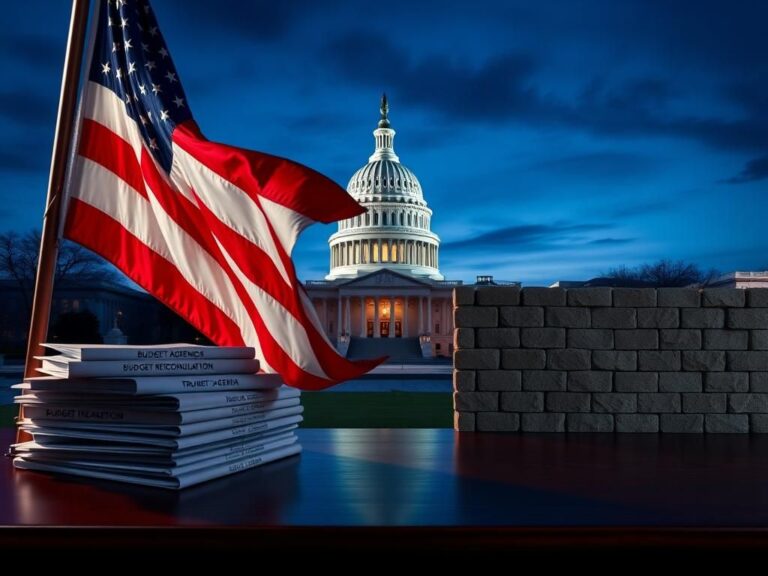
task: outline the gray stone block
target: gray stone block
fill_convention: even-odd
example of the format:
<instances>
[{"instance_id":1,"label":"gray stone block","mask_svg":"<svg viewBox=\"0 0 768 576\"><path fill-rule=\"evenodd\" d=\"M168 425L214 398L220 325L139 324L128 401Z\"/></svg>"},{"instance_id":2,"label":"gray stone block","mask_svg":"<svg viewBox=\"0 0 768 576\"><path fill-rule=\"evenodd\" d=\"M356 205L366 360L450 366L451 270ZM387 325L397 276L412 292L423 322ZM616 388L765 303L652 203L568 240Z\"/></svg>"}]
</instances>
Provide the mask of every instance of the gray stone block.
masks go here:
<instances>
[{"instance_id":1,"label":"gray stone block","mask_svg":"<svg viewBox=\"0 0 768 576\"><path fill-rule=\"evenodd\" d=\"M729 351L727 354L729 370L736 371L749 371L753 372L768 371L768 351L750 351L746 352L738 351Z\"/></svg>"},{"instance_id":2,"label":"gray stone block","mask_svg":"<svg viewBox=\"0 0 768 576\"><path fill-rule=\"evenodd\" d=\"M608 349L612 349L614 344L614 334L613 330L605 329L569 329L567 332L567 344L568 348L579 348L593 350ZM587 310L586 308L581 310Z\"/></svg>"},{"instance_id":3,"label":"gray stone block","mask_svg":"<svg viewBox=\"0 0 768 576\"><path fill-rule=\"evenodd\" d=\"M735 413L768 413L768 394L751 393L749 394L734 393L728 395L728 412Z\"/></svg>"},{"instance_id":4,"label":"gray stone block","mask_svg":"<svg viewBox=\"0 0 768 576\"><path fill-rule=\"evenodd\" d=\"M546 396L546 411L551 412L590 412L590 393L560 392L549 392Z\"/></svg>"},{"instance_id":5,"label":"gray stone block","mask_svg":"<svg viewBox=\"0 0 768 576\"><path fill-rule=\"evenodd\" d=\"M564 348L566 343L566 330L563 328L521 328L521 343L523 347L530 348Z\"/></svg>"},{"instance_id":6,"label":"gray stone block","mask_svg":"<svg viewBox=\"0 0 768 576\"><path fill-rule=\"evenodd\" d=\"M501 360L502 366L505 370L538 369L544 369L546 365L546 356L543 350L506 349L502 351L502 356ZM457 351L454 356L459 353Z\"/></svg>"},{"instance_id":7,"label":"gray stone block","mask_svg":"<svg viewBox=\"0 0 768 576\"><path fill-rule=\"evenodd\" d=\"M577 349L564 349L560 350L549 350L547 353L547 368L554 370L590 370L591 366L591 354L589 350Z\"/></svg>"},{"instance_id":8,"label":"gray stone block","mask_svg":"<svg viewBox=\"0 0 768 576\"><path fill-rule=\"evenodd\" d=\"M519 430L520 426L520 418L519 414L511 413L485 412L477 413L476 422L477 431L486 432L515 432Z\"/></svg>"},{"instance_id":9,"label":"gray stone block","mask_svg":"<svg viewBox=\"0 0 768 576\"><path fill-rule=\"evenodd\" d=\"M475 346L475 329L471 328L456 328L454 331L454 349L473 349Z\"/></svg>"},{"instance_id":10,"label":"gray stone block","mask_svg":"<svg viewBox=\"0 0 768 576\"><path fill-rule=\"evenodd\" d=\"M658 349L659 345L659 334L657 330L647 329L636 329L632 330L616 330L614 335L615 339L615 348L618 350L651 350Z\"/></svg>"},{"instance_id":11,"label":"gray stone block","mask_svg":"<svg viewBox=\"0 0 768 576\"><path fill-rule=\"evenodd\" d=\"M697 371L701 372L718 371L724 371L726 364L726 353L721 351L682 351L682 369L685 371Z\"/></svg>"},{"instance_id":12,"label":"gray stone block","mask_svg":"<svg viewBox=\"0 0 768 576\"><path fill-rule=\"evenodd\" d=\"M637 327L637 311L633 308L596 308L591 310L592 328L633 329Z\"/></svg>"},{"instance_id":13,"label":"gray stone block","mask_svg":"<svg viewBox=\"0 0 768 576\"><path fill-rule=\"evenodd\" d=\"M720 373L704 373L704 392L749 392L749 372L722 372Z\"/></svg>"},{"instance_id":14,"label":"gray stone block","mask_svg":"<svg viewBox=\"0 0 768 576\"><path fill-rule=\"evenodd\" d=\"M748 307L764 307L768 308L768 288L752 288L746 290L746 302Z\"/></svg>"},{"instance_id":15,"label":"gray stone block","mask_svg":"<svg viewBox=\"0 0 768 576\"><path fill-rule=\"evenodd\" d=\"M498 325L498 318L499 312L497 308L491 307L465 306L460 306L454 310L455 328L495 327Z\"/></svg>"},{"instance_id":16,"label":"gray stone block","mask_svg":"<svg viewBox=\"0 0 768 576\"><path fill-rule=\"evenodd\" d=\"M495 392L454 392L454 408L456 411L465 412L499 411L499 393Z\"/></svg>"},{"instance_id":17,"label":"gray stone block","mask_svg":"<svg viewBox=\"0 0 768 576\"><path fill-rule=\"evenodd\" d=\"M744 309L729 309L727 315L727 327L733 329L764 329L768 328L768 308L748 308Z\"/></svg>"},{"instance_id":18,"label":"gray stone block","mask_svg":"<svg viewBox=\"0 0 768 576\"><path fill-rule=\"evenodd\" d=\"M592 353L592 368L598 370L625 371L635 371L637 368L637 352L631 351L594 350Z\"/></svg>"},{"instance_id":19,"label":"gray stone block","mask_svg":"<svg viewBox=\"0 0 768 576\"><path fill-rule=\"evenodd\" d=\"M697 350L701 349L702 345L701 331L692 329L662 329L660 332L660 348L664 350Z\"/></svg>"},{"instance_id":20,"label":"gray stone block","mask_svg":"<svg viewBox=\"0 0 768 576\"><path fill-rule=\"evenodd\" d=\"M699 289L675 288L658 288L657 293L658 307L678 307L682 308L699 307L701 299Z\"/></svg>"},{"instance_id":21,"label":"gray stone block","mask_svg":"<svg viewBox=\"0 0 768 576\"><path fill-rule=\"evenodd\" d=\"M455 391L465 392L466 391L474 391L476 383L476 372L467 370L453 370L453 387Z\"/></svg>"},{"instance_id":22,"label":"gray stone block","mask_svg":"<svg viewBox=\"0 0 768 576\"><path fill-rule=\"evenodd\" d=\"M475 414L470 412L454 412L454 430L460 432L475 432Z\"/></svg>"},{"instance_id":23,"label":"gray stone block","mask_svg":"<svg viewBox=\"0 0 768 576\"><path fill-rule=\"evenodd\" d=\"M460 286L453 289L453 307L466 306L472 306L475 302L475 286Z\"/></svg>"},{"instance_id":24,"label":"gray stone block","mask_svg":"<svg viewBox=\"0 0 768 576\"><path fill-rule=\"evenodd\" d=\"M476 331L477 348L516 348L520 346L520 328L478 328Z\"/></svg>"},{"instance_id":25,"label":"gray stone block","mask_svg":"<svg viewBox=\"0 0 768 576\"><path fill-rule=\"evenodd\" d=\"M615 374L614 379L614 390L617 392L639 392L650 393L658 391L658 373L654 372L620 372Z\"/></svg>"},{"instance_id":26,"label":"gray stone block","mask_svg":"<svg viewBox=\"0 0 768 576\"><path fill-rule=\"evenodd\" d=\"M751 372L750 375L750 391L753 392L764 393L762 392L768 393L768 372Z\"/></svg>"},{"instance_id":27,"label":"gray stone block","mask_svg":"<svg viewBox=\"0 0 768 576\"><path fill-rule=\"evenodd\" d=\"M663 433L703 433L704 429L704 416L701 414L662 414L660 420L660 428Z\"/></svg>"},{"instance_id":28,"label":"gray stone block","mask_svg":"<svg viewBox=\"0 0 768 576\"><path fill-rule=\"evenodd\" d=\"M565 414L559 413L527 413L521 415L521 427L524 432L565 432Z\"/></svg>"},{"instance_id":29,"label":"gray stone block","mask_svg":"<svg viewBox=\"0 0 768 576\"><path fill-rule=\"evenodd\" d=\"M638 367L640 371L679 371L682 365L681 360L681 351L667 351L640 351L638 355Z\"/></svg>"},{"instance_id":30,"label":"gray stone block","mask_svg":"<svg viewBox=\"0 0 768 576\"><path fill-rule=\"evenodd\" d=\"M482 391L518 391L522 389L522 375L520 371L506 370L483 370L477 372L476 381L477 390Z\"/></svg>"},{"instance_id":31,"label":"gray stone block","mask_svg":"<svg viewBox=\"0 0 768 576\"><path fill-rule=\"evenodd\" d=\"M751 414L750 417L750 431L753 433L768 433L768 414Z\"/></svg>"},{"instance_id":32,"label":"gray stone block","mask_svg":"<svg viewBox=\"0 0 768 576\"><path fill-rule=\"evenodd\" d=\"M613 415L607 414L591 414L571 413L566 416L567 432L609 433L614 431L614 419Z\"/></svg>"},{"instance_id":33,"label":"gray stone block","mask_svg":"<svg viewBox=\"0 0 768 576\"><path fill-rule=\"evenodd\" d=\"M725 414L707 414L705 417L705 431L708 433L749 433L749 419L748 415Z\"/></svg>"},{"instance_id":34,"label":"gray stone block","mask_svg":"<svg viewBox=\"0 0 768 576\"><path fill-rule=\"evenodd\" d=\"M726 393L682 393L683 405L683 412L688 413L726 413Z\"/></svg>"},{"instance_id":35,"label":"gray stone block","mask_svg":"<svg viewBox=\"0 0 768 576\"><path fill-rule=\"evenodd\" d=\"M621 433L658 433L659 429L659 416L648 414L617 414L615 417L615 431Z\"/></svg>"},{"instance_id":36,"label":"gray stone block","mask_svg":"<svg viewBox=\"0 0 768 576\"><path fill-rule=\"evenodd\" d=\"M565 290L561 288L529 287L522 288L522 303L526 306L564 306L566 302Z\"/></svg>"},{"instance_id":37,"label":"gray stone block","mask_svg":"<svg viewBox=\"0 0 768 576\"><path fill-rule=\"evenodd\" d=\"M653 288L613 288L613 306L618 307L657 307L657 291Z\"/></svg>"},{"instance_id":38,"label":"gray stone block","mask_svg":"<svg viewBox=\"0 0 768 576\"><path fill-rule=\"evenodd\" d=\"M702 376L700 373L688 372L659 372L659 392L700 392L703 390L702 383Z\"/></svg>"},{"instance_id":39,"label":"gray stone block","mask_svg":"<svg viewBox=\"0 0 768 576\"><path fill-rule=\"evenodd\" d=\"M567 390L573 392L610 392L611 390L613 373L606 371L570 371L567 376ZM621 373L625 375L630 373Z\"/></svg>"},{"instance_id":40,"label":"gray stone block","mask_svg":"<svg viewBox=\"0 0 768 576\"><path fill-rule=\"evenodd\" d=\"M742 289L728 288L706 288L702 290L702 305L705 307L743 307L745 304L745 291Z\"/></svg>"},{"instance_id":41,"label":"gray stone block","mask_svg":"<svg viewBox=\"0 0 768 576\"><path fill-rule=\"evenodd\" d=\"M501 392L501 406L502 410L512 412L520 412L524 413L531 412L543 412L544 406L544 392Z\"/></svg>"},{"instance_id":42,"label":"gray stone block","mask_svg":"<svg viewBox=\"0 0 768 576\"><path fill-rule=\"evenodd\" d=\"M475 294L475 304L482 306L515 306L520 304L520 287L516 286L477 286Z\"/></svg>"},{"instance_id":43,"label":"gray stone block","mask_svg":"<svg viewBox=\"0 0 768 576\"><path fill-rule=\"evenodd\" d=\"M592 410L596 413L633 413L637 412L637 394L629 393L594 393L592 396Z\"/></svg>"},{"instance_id":44,"label":"gray stone block","mask_svg":"<svg viewBox=\"0 0 768 576\"><path fill-rule=\"evenodd\" d=\"M505 327L540 327L544 326L544 312L542 307L500 307L500 326Z\"/></svg>"},{"instance_id":45,"label":"gray stone block","mask_svg":"<svg viewBox=\"0 0 768 576\"><path fill-rule=\"evenodd\" d=\"M574 328L588 328L590 325L590 312L589 308L570 307L551 307L546 309L545 318L546 326Z\"/></svg>"},{"instance_id":46,"label":"gray stone block","mask_svg":"<svg viewBox=\"0 0 768 576\"><path fill-rule=\"evenodd\" d=\"M708 328L712 329L723 328L725 325L725 310L717 308L691 308L691 309L681 309L681 324L682 328Z\"/></svg>"},{"instance_id":47,"label":"gray stone block","mask_svg":"<svg viewBox=\"0 0 768 576\"><path fill-rule=\"evenodd\" d=\"M531 370L523 371L523 389L526 391L566 391L566 373L559 371Z\"/></svg>"},{"instance_id":48,"label":"gray stone block","mask_svg":"<svg viewBox=\"0 0 768 576\"><path fill-rule=\"evenodd\" d=\"M752 350L768 350L768 330L750 330L749 333L749 348Z\"/></svg>"},{"instance_id":49,"label":"gray stone block","mask_svg":"<svg viewBox=\"0 0 768 576\"><path fill-rule=\"evenodd\" d=\"M703 339L704 349L709 350L747 350L749 341L749 332L745 330L703 330Z\"/></svg>"},{"instance_id":50,"label":"gray stone block","mask_svg":"<svg viewBox=\"0 0 768 576\"><path fill-rule=\"evenodd\" d=\"M476 349L474 350L456 350L454 353L454 368L461 370L490 370L499 368L500 354L499 350L483 349L485 350Z\"/></svg>"},{"instance_id":51,"label":"gray stone block","mask_svg":"<svg viewBox=\"0 0 768 576\"><path fill-rule=\"evenodd\" d=\"M567 301L569 306L583 306L587 307L612 306L612 289L601 287L587 287L585 288L573 288L567 290Z\"/></svg>"},{"instance_id":52,"label":"gray stone block","mask_svg":"<svg viewBox=\"0 0 768 576\"><path fill-rule=\"evenodd\" d=\"M681 413L681 398L679 393L640 393L638 396L638 412L643 413Z\"/></svg>"},{"instance_id":53,"label":"gray stone block","mask_svg":"<svg viewBox=\"0 0 768 576\"><path fill-rule=\"evenodd\" d=\"M680 310L677 308L639 308L637 311L637 324L639 328L678 328L680 319Z\"/></svg>"}]
</instances>

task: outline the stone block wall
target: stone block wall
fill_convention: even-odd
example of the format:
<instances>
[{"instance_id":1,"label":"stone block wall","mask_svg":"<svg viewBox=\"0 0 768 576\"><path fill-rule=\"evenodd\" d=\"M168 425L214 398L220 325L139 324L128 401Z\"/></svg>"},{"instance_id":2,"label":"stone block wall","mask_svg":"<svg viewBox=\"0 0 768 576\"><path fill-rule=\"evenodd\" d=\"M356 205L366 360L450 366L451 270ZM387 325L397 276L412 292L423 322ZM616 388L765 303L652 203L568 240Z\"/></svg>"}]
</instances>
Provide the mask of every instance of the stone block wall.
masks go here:
<instances>
[{"instance_id":1,"label":"stone block wall","mask_svg":"<svg viewBox=\"0 0 768 576\"><path fill-rule=\"evenodd\" d=\"M768 288L734 289L525 288L492 286L465 286L454 290L454 423L457 431L588 432L648 432L725 433L768 432Z\"/></svg>"}]
</instances>

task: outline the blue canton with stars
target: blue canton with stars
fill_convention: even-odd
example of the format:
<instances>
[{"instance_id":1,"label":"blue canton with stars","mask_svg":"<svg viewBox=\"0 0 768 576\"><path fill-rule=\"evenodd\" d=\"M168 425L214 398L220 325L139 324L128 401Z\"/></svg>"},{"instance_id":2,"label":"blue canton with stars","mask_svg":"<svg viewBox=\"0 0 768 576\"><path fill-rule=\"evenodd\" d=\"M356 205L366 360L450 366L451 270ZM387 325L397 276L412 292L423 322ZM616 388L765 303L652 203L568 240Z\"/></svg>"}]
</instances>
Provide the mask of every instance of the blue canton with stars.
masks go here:
<instances>
[{"instance_id":1,"label":"blue canton with stars","mask_svg":"<svg viewBox=\"0 0 768 576\"><path fill-rule=\"evenodd\" d=\"M153 12L147 0L109 0L100 7L92 64L88 78L113 91L125 104L126 113L137 122L146 147L166 172L170 171L172 159L171 135L176 125L192 118L185 95Z\"/></svg>"}]
</instances>

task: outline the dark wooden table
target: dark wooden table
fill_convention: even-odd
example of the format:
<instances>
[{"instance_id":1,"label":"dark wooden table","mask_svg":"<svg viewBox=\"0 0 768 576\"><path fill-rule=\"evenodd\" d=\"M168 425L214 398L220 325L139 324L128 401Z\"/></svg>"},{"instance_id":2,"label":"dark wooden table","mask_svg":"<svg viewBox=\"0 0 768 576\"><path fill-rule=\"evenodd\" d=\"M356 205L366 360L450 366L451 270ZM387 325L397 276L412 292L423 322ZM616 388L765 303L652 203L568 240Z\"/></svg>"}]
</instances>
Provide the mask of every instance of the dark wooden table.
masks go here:
<instances>
[{"instance_id":1,"label":"dark wooden table","mask_svg":"<svg viewBox=\"0 0 768 576\"><path fill-rule=\"evenodd\" d=\"M31 545L32 540L65 547L87 536L90 546L154 544L158 534L187 546L199 541L227 546L246 541L275 547L299 537L317 546L342 540L349 545L429 544L449 548L458 542L471 547L572 545L577 546L654 544L695 546L764 544L764 526L768 526L768 435L659 435L459 434L443 429L403 430L304 429L299 432L303 455L175 493L128 485L13 470L7 457L0 464L0 541L14 547ZM0 430L0 444L6 446L12 439L12 430Z\"/></svg>"}]
</instances>

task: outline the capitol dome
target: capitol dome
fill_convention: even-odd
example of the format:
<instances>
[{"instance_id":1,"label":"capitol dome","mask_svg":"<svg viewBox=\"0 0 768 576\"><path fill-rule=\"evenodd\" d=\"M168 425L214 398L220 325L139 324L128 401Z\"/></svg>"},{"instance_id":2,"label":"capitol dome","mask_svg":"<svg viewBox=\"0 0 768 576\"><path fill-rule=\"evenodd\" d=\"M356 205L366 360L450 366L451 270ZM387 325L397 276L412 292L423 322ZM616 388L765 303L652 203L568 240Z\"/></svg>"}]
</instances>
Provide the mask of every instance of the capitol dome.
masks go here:
<instances>
[{"instance_id":1,"label":"capitol dome","mask_svg":"<svg viewBox=\"0 0 768 576\"><path fill-rule=\"evenodd\" d=\"M394 150L393 142L396 131L390 127L388 102L385 94L381 102L381 117L374 132L375 148L367 163L353 174L347 187L347 192L368 210L365 214L339 222L339 230L330 237L331 259L330 272L326 280L354 277L384 268L419 277L442 280L438 267L439 237L430 230L432 212L425 201L420 183L414 173L401 163Z\"/></svg>"}]
</instances>

